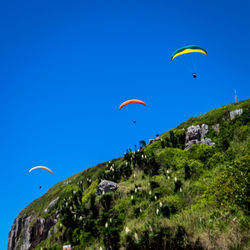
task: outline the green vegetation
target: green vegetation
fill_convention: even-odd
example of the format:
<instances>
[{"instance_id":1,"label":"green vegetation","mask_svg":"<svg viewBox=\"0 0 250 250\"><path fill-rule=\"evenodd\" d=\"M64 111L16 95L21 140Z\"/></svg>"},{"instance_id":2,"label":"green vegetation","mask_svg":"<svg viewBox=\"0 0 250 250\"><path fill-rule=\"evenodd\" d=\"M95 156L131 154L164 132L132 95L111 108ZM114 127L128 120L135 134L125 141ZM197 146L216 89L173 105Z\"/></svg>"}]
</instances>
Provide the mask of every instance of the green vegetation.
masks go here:
<instances>
[{"instance_id":1,"label":"green vegetation","mask_svg":"<svg viewBox=\"0 0 250 250\"><path fill-rule=\"evenodd\" d=\"M250 138L249 114L250 106L250 99L248 101L231 104L209 112L196 118L191 118L186 122L160 136L161 140L148 145L143 141L139 141L140 149L136 151L128 150L124 157L104 163L75 175L51 188L46 194L29 205L19 216L31 214L41 217L47 217L58 211L59 217L53 235L37 244L36 249L59 249L64 244L71 244L76 249L206 249L249 249L249 204L250 156L249 152ZM189 149L185 149L185 129L190 125L209 124L208 138L215 142L215 146L209 146L205 144L196 144ZM112 180L120 184L117 190L99 195L96 194L96 187L102 179ZM243 107L243 114L230 121L229 112ZM44 209L48 207L50 202L59 196L58 202L45 213ZM214 129L214 124L219 124L219 132Z\"/></svg>"}]
</instances>

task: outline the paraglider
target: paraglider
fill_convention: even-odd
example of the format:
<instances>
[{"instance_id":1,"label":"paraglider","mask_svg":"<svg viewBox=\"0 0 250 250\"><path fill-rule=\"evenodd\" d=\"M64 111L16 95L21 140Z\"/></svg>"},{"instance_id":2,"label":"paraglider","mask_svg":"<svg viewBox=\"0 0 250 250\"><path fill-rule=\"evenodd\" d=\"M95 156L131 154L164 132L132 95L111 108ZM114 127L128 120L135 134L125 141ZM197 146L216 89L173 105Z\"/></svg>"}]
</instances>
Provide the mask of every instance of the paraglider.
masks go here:
<instances>
[{"instance_id":1,"label":"paraglider","mask_svg":"<svg viewBox=\"0 0 250 250\"><path fill-rule=\"evenodd\" d=\"M119 106L119 110L123 107L129 104L134 103L138 103L143 105L146 106L146 103L141 100L135 99L130 99L132 100L128 100L124 102Z\"/></svg>"},{"instance_id":2,"label":"paraglider","mask_svg":"<svg viewBox=\"0 0 250 250\"><path fill-rule=\"evenodd\" d=\"M130 99L132 100L128 100L124 102L119 106L119 110L125 106L129 104L136 103L141 104L145 106L146 106L146 103L144 101L136 99ZM136 120L133 120L133 123L136 124Z\"/></svg>"},{"instance_id":3,"label":"paraglider","mask_svg":"<svg viewBox=\"0 0 250 250\"><path fill-rule=\"evenodd\" d=\"M49 167L41 166L37 166L32 168L28 171L30 172L36 169L43 169L48 171L52 174L54 175L54 174L51 169L47 168Z\"/></svg>"},{"instance_id":4,"label":"paraglider","mask_svg":"<svg viewBox=\"0 0 250 250\"><path fill-rule=\"evenodd\" d=\"M175 58L180 56L183 55L191 53L200 53L206 55L207 55L207 51L201 47L196 45L187 45L189 46L185 46L178 49L174 52L171 58L171 60L172 62ZM193 72L192 74L193 78L197 78L197 76L196 72ZM193 67L195 66L194 64Z\"/></svg>"}]
</instances>

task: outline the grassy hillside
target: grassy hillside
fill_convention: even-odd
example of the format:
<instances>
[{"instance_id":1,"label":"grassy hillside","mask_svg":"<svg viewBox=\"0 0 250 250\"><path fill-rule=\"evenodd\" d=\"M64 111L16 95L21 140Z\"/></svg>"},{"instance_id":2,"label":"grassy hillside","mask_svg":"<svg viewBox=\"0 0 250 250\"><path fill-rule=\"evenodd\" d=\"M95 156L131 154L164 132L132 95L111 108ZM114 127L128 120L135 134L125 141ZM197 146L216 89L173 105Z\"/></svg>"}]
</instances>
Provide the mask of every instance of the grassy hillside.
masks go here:
<instances>
[{"instance_id":1,"label":"grassy hillside","mask_svg":"<svg viewBox=\"0 0 250 250\"><path fill-rule=\"evenodd\" d=\"M75 175L55 185L44 195L32 203L20 213L19 217L32 214L37 218L46 218L54 214L58 214L58 221L51 236L39 243L35 249L62 249L63 244L71 244L76 249L213 249L249 249L249 198L250 156L249 152L250 140L250 127L249 123L250 99L246 101L227 105L195 118L193 117L181 124L177 128L160 135L161 140L145 146L141 142L141 148L137 151L128 150L124 156L96 166ZM185 149L185 135L187 127L204 123L209 125L209 131L206 136L216 143L214 147L204 144L193 145L190 149ZM96 188L102 179L110 180L119 183L117 191L96 195ZM231 120L228 112L239 108L243 108L243 114ZM59 197L57 203L49 209L49 203ZM219 124L219 132L214 129L214 124Z\"/></svg>"}]
</instances>

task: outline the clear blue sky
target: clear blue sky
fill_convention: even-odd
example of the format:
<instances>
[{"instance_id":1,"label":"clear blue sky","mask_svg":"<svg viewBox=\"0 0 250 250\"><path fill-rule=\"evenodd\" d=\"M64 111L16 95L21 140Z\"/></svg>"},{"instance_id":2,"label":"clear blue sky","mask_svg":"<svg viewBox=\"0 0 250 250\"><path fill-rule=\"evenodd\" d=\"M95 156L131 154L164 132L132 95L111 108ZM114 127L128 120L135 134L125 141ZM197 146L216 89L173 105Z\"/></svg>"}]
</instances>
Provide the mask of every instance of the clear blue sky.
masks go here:
<instances>
[{"instance_id":1,"label":"clear blue sky","mask_svg":"<svg viewBox=\"0 0 250 250\"><path fill-rule=\"evenodd\" d=\"M46 0L26 1L0 1L0 30L1 34L0 75L0 151L1 176L0 189L2 201L0 212L0 249L6 249L8 233L15 218L21 210L55 184L86 168L122 155L126 149L144 139L154 138L157 133L162 133L176 126L190 117L202 114L212 109L234 101L234 88L237 88L239 101L249 98L250 83L249 60L250 28L249 1L168 1L164 0L122 1L97 0L81 1L51 1ZM201 56L197 79L193 79L191 73L178 61L170 63L171 53L183 45L196 44L208 49L208 56ZM145 101L147 106L138 105L128 106L119 112L118 108L121 102L135 97ZM44 165L54 170L54 177L45 171L35 171L30 175L27 170L37 165ZM137 119L137 125L132 124L133 119Z\"/></svg>"}]
</instances>

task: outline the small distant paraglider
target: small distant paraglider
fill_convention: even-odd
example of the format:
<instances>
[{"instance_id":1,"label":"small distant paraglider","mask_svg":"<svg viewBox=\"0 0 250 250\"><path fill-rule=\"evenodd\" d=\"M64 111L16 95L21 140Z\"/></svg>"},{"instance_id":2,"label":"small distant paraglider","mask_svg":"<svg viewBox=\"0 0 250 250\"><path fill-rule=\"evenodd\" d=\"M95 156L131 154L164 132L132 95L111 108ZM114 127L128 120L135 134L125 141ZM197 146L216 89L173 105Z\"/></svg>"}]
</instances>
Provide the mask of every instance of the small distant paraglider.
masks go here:
<instances>
[{"instance_id":1,"label":"small distant paraglider","mask_svg":"<svg viewBox=\"0 0 250 250\"><path fill-rule=\"evenodd\" d=\"M201 47L196 45L187 45L189 46L185 46L178 49L174 52L171 58L171 62L172 61L177 57L181 55L183 55L191 53L201 53L205 55L207 55L207 51ZM193 72L192 75L194 79L197 78L197 73L195 72ZM192 66L195 67L195 65Z\"/></svg>"},{"instance_id":2,"label":"small distant paraglider","mask_svg":"<svg viewBox=\"0 0 250 250\"><path fill-rule=\"evenodd\" d=\"M146 106L146 103L141 100L135 99L130 99L132 100L128 100L124 102L119 106L119 110L122 110L120 109L127 105L133 103L138 103L143 105Z\"/></svg>"},{"instance_id":3,"label":"small distant paraglider","mask_svg":"<svg viewBox=\"0 0 250 250\"><path fill-rule=\"evenodd\" d=\"M141 104L145 106L146 106L146 103L144 101L136 99L130 99L132 100L128 100L124 102L119 106L119 110L125 106L129 104L136 103ZM133 123L136 124L136 120L133 120Z\"/></svg>"},{"instance_id":4,"label":"small distant paraglider","mask_svg":"<svg viewBox=\"0 0 250 250\"><path fill-rule=\"evenodd\" d=\"M54 175L54 174L51 169L47 168L49 167L41 166L37 166L32 168L28 171L30 172L36 169L43 169L48 171L52 174Z\"/></svg>"}]
</instances>

